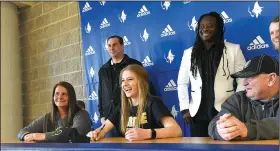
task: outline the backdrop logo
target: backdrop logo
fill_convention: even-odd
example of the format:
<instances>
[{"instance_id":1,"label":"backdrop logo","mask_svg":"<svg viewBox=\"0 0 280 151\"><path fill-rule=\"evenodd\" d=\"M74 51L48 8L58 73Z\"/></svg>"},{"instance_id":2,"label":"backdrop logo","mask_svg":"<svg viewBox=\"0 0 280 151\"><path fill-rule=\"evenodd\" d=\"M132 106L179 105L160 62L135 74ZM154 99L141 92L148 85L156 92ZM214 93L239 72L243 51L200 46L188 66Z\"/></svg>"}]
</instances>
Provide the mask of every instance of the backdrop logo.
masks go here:
<instances>
[{"instance_id":1,"label":"backdrop logo","mask_svg":"<svg viewBox=\"0 0 280 151\"><path fill-rule=\"evenodd\" d=\"M182 2L184 3L182 4L187 4L191 2L191 0L187 0Z\"/></svg>"},{"instance_id":2,"label":"backdrop logo","mask_svg":"<svg viewBox=\"0 0 280 151\"><path fill-rule=\"evenodd\" d=\"M99 118L96 112L95 112L93 117L91 118L93 123L97 123L99 119Z\"/></svg>"},{"instance_id":3,"label":"backdrop logo","mask_svg":"<svg viewBox=\"0 0 280 151\"><path fill-rule=\"evenodd\" d=\"M95 72L92 66L90 69L90 70L89 74L91 78L93 78L95 74Z\"/></svg>"},{"instance_id":4,"label":"backdrop logo","mask_svg":"<svg viewBox=\"0 0 280 151\"><path fill-rule=\"evenodd\" d=\"M145 28L143 34L143 35L142 37L140 32L140 37L142 40L142 41L146 42L148 40L149 36L149 34Z\"/></svg>"},{"instance_id":5,"label":"backdrop logo","mask_svg":"<svg viewBox=\"0 0 280 151\"><path fill-rule=\"evenodd\" d=\"M172 78L165 87L164 90L165 91L176 91L177 90L177 86L173 80Z\"/></svg>"},{"instance_id":6,"label":"backdrop logo","mask_svg":"<svg viewBox=\"0 0 280 151\"><path fill-rule=\"evenodd\" d=\"M178 110L176 110L175 105L173 105L171 111L172 116L175 118L178 116Z\"/></svg>"},{"instance_id":7,"label":"backdrop logo","mask_svg":"<svg viewBox=\"0 0 280 151\"><path fill-rule=\"evenodd\" d=\"M254 5L254 7L252 11L250 11L250 6L248 7L248 11L251 17L254 17L258 18L258 16L262 13L262 9L265 7L261 7L258 3L258 1L256 1Z\"/></svg>"},{"instance_id":8,"label":"backdrop logo","mask_svg":"<svg viewBox=\"0 0 280 151\"><path fill-rule=\"evenodd\" d=\"M162 31L161 37L172 36L170 35L175 35L176 33L177 32L173 31L172 27L168 24L166 28Z\"/></svg>"},{"instance_id":9,"label":"backdrop logo","mask_svg":"<svg viewBox=\"0 0 280 151\"><path fill-rule=\"evenodd\" d=\"M251 44L250 42L250 44L247 48L247 50L251 50L262 49L270 47L269 46L269 45L265 43L265 42L261 37L259 34L253 41Z\"/></svg>"},{"instance_id":10,"label":"backdrop logo","mask_svg":"<svg viewBox=\"0 0 280 151\"><path fill-rule=\"evenodd\" d=\"M144 67L153 66L154 64L147 55L146 57L142 63Z\"/></svg>"},{"instance_id":11,"label":"backdrop logo","mask_svg":"<svg viewBox=\"0 0 280 151\"><path fill-rule=\"evenodd\" d=\"M83 14L84 13L91 10L93 8L88 4L90 3L86 2L82 10Z\"/></svg>"},{"instance_id":12,"label":"backdrop logo","mask_svg":"<svg viewBox=\"0 0 280 151\"><path fill-rule=\"evenodd\" d=\"M104 18L104 19L100 25L100 29L105 28L110 26L110 24L106 18Z\"/></svg>"},{"instance_id":13,"label":"backdrop logo","mask_svg":"<svg viewBox=\"0 0 280 151\"><path fill-rule=\"evenodd\" d=\"M228 23L232 22L232 18L231 18L227 15L225 11L223 11L221 12L221 16L223 19L224 23Z\"/></svg>"},{"instance_id":14,"label":"backdrop logo","mask_svg":"<svg viewBox=\"0 0 280 151\"><path fill-rule=\"evenodd\" d=\"M95 91L94 90L88 98L88 100L98 100L98 97Z\"/></svg>"},{"instance_id":15,"label":"backdrop logo","mask_svg":"<svg viewBox=\"0 0 280 151\"><path fill-rule=\"evenodd\" d=\"M104 50L108 51L109 49L107 43L107 39L105 39L104 48Z\"/></svg>"},{"instance_id":16,"label":"backdrop logo","mask_svg":"<svg viewBox=\"0 0 280 151\"><path fill-rule=\"evenodd\" d=\"M173 62L174 58L175 55L173 55L171 49L170 49L168 53L167 59L164 54L164 57L166 61L166 62L171 64Z\"/></svg>"},{"instance_id":17,"label":"backdrop logo","mask_svg":"<svg viewBox=\"0 0 280 151\"><path fill-rule=\"evenodd\" d=\"M195 18L195 16L193 16L191 24L190 25L188 20L188 25L189 29L195 31L198 23Z\"/></svg>"},{"instance_id":18,"label":"backdrop logo","mask_svg":"<svg viewBox=\"0 0 280 151\"><path fill-rule=\"evenodd\" d=\"M85 28L86 33L88 33L88 35L91 31L91 24L90 26L89 21L87 25Z\"/></svg>"},{"instance_id":19,"label":"backdrop logo","mask_svg":"<svg viewBox=\"0 0 280 151\"><path fill-rule=\"evenodd\" d=\"M126 15L127 16L124 11L123 9L121 14L122 15L118 17L120 21L120 22L124 23L126 19Z\"/></svg>"},{"instance_id":20,"label":"backdrop logo","mask_svg":"<svg viewBox=\"0 0 280 151\"><path fill-rule=\"evenodd\" d=\"M171 6L171 2L169 1L165 1L163 4L161 1L161 6L163 10L169 10L167 9Z\"/></svg>"},{"instance_id":21,"label":"backdrop logo","mask_svg":"<svg viewBox=\"0 0 280 151\"><path fill-rule=\"evenodd\" d=\"M251 61L250 59L244 66L244 69L248 67L250 65Z\"/></svg>"},{"instance_id":22,"label":"backdrop logo","mask_svg":"<svg viewBox=\"0 0 280 151\"><path fill-rule=\"evenodd\" d=\"M95 50L93 49L91 45L90 45L85 53L85 56L87 56L95 54Z\"/></svg>"},{"instance_id":23,"label":"backdrop logo","mask_svg":"<svg viewBox=\"0 0 280 151\"><path fill-rule=\"evenodd\" d=\"M131 43L126 36L123 37L124 45L126 46L131 44Z\"/></svg>"},{"instance_id":24,"label":"backdrop logo","mask_svg":"<svg viewBox=\"0 0 280 151\"><path fill-rule=\"evenodd\" d=\"M137 17L140 17L145 16L150 14L150 11L145 7L147 6L143 5L137 15Z\"/></svg>"},{"instance_id":25,"label":"backdrop logo","mask_svg":"<svg viewBox=\"0 0 280 151\"><path fill-rule=\"evenodd\" d=\"M106 1L99 1L100 3L100 5L105 6Z\"/></svg>"}]
</instances>

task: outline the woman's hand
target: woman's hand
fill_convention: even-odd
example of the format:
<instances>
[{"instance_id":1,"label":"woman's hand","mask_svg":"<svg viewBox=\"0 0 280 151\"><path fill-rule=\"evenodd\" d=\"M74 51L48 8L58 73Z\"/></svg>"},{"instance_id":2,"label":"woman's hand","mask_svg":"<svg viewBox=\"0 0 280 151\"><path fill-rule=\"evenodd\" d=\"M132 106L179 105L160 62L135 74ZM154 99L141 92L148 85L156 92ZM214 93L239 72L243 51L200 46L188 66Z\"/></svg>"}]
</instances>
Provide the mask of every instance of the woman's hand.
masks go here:
<instances>
[{"instance_id":1,"label":"woman's hand","mask_svg":"<svg viewBox=\"0 0 280 151\"><path fill-rule=\"evenodd\" d=\"M33 142L38 141L45 140L45 134L43 133L29 133L31 134L26 134L24 137L24 141L27 142Z\"/></svg>"},{"instance_id":2,"label":"woman's hand","mask_svg":"<svg viewBox=\"0 0 280 151\"><path fill-rule=\"evenodd\" d=\"M102 138L104 138L104 137L114 126L111 122L111 121L107 119L102 126L93 131L91 131L86 135L91 138L91 141L97 141Z\"/></svg>"},{"instance_id":3,"label":"woman's hand","mask_svg":"<svg viewBox=\"0 0 280 151\"><path fill-rule=\"evenodd\" d=\"M86 135L91 138L91 141L97 141L102 138L104 138L104 136L101 132L100 134L101 130L101 127L98 128L93 131L91 131Z\"/></svg>"},{"instance_id":4,"label":"woman's hand","mask_svg":"<svg viewBox=\"0 0 280 151\"><path fill-rule=\"evenodd\" d=\"M28 134L25 135L23 140L25 141L23 142L34 142L33 138L32 133Z\"/></svg>"},{"instance_id":5,"label":"woman's hand","mask_svg":"<svg viewBox=\"0 0 280 151\"><path fill-rule=\"evenodd\" d=\"M126 131L125 135L125 139L132 141L137 140L141 140L150 139L151 137L151 129L134 128L133 128L129 129L128 131Z\"/></svg>"}]
</instances>

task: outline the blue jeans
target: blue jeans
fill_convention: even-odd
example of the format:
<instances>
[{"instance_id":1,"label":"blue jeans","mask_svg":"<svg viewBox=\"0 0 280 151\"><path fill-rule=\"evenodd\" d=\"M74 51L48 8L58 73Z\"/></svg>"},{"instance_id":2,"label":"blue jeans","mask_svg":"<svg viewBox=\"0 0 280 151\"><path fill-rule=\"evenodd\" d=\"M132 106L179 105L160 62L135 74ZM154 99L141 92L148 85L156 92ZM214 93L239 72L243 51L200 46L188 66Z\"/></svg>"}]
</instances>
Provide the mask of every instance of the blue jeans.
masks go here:
<instances>
[{"instance_id":1,"label":"blue jeans","mask_svg":"<svg viewBox=\"0 0 280 151\"><path fill-rule=\"evenodd\" d=\"M115 137L122 137L122 135L119 130L119 129L115 127L109 131L104 137L106 138Z\"/></svg>"}]
</instances>

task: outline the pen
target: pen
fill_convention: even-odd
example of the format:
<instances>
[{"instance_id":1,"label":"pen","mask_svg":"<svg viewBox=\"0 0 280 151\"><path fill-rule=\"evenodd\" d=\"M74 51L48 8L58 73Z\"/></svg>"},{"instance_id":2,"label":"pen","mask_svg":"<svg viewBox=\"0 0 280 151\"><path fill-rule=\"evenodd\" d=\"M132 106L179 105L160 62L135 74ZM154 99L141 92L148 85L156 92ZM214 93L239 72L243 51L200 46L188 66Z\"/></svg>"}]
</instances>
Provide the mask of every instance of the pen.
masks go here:
<instances>
[{"instance_id":1,"label":"pen","mask_svg":"<svg viewBox=\"0 0 280 151\"><path fill-rule=\"evenodd\" d=\"M106 124L102 125L102 126L99 133L104 129L105 125ZM87 137L91 137L90 133L86 135Z\"/></svg>"},{"instance_id":2,"label":"pen","mask_svg":"<svg viewBox=\"0 0 280 151\"><path fill-rule=\"evenodd\" d=\"M104 129L105 125L106 124L102 125L102 126L99 133L100 134L103 129ZM95 138L95 141L97 141L97 138Z\"/></svg>"},{"instance_id":3,"label":"pen","mask_svg":"<svg viewBox=\"0 0 280 151\"><path fill-rule=\"evenodd\" d=\"M102 131L105 126L105 124L103 125L102 126L100 130L100 133Z\"/></svg>"}]
</instances>

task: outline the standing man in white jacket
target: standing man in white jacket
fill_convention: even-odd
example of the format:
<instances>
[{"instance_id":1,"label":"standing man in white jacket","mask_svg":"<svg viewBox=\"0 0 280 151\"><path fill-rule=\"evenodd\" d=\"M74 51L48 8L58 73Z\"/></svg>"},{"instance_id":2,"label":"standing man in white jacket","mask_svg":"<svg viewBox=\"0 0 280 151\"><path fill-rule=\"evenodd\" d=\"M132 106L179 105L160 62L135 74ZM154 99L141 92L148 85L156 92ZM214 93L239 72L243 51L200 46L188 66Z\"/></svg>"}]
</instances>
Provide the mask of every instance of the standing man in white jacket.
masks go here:
<instances>
[{"instance_id":1,"label":"standing man in white jacket","mask_svg":"<svg viewBox=\"0 0 280 151\"><path fill-rule=\"evenodd\" d=\"M198 22L198 27L196 40L193 47L192 47L184 51L178 76L178 94L181 114L186 122L191 125L190 128L192 137L208 137L208 124L217 114L221 109L221 104L231 95L235 92L234 87L234 79L230 77L231 74L236 72L242 70L246 62L239 45L227 42L224 42L224 22L219 13L211 12L201 16ZM236 91L244 90L241 79L237 79L237 87ZM191 97L189 97L189 88L191 88Z\"/></svg>"}]
</instances>

